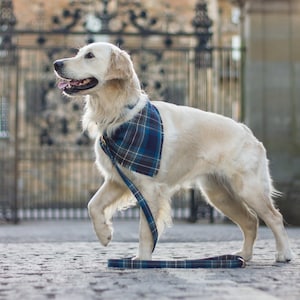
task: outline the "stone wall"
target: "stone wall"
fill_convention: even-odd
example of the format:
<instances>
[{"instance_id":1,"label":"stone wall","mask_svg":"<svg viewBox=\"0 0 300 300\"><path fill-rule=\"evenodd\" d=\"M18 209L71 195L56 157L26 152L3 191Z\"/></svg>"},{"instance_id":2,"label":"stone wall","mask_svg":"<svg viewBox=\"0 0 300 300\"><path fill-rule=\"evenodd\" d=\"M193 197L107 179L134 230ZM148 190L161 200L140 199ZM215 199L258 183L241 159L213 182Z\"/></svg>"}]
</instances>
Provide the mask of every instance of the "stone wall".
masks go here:
<instances>
[{"instance_id":1,"label":"stone wall","mask_svg":"<svg viewBox=\"0 0 300 300\"><path fill-rule=\"evenodd\" d=\"M276 186L285 193L284 198L278 202L289 223L300 224L300 211L299 207L300 197L300 106L300 25L300 2L296 0L247 0L245 7L245 30L244 35L247 51L245 65L245 80L244 84L245 90L245 121L250 127L258 138L264 143L267 149L271 169Z\"/></svg>"}]
</instances>

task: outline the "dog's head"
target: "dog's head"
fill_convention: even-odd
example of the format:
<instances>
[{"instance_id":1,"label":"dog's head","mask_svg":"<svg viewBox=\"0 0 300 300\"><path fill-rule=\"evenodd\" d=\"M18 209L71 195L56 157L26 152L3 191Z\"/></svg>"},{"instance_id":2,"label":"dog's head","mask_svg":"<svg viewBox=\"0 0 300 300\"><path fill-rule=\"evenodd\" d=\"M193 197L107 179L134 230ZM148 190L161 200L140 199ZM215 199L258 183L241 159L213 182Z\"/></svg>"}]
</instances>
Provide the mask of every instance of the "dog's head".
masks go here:
<instances>
[{"instance_id":1,"label":"dog's head","mask_svg":"<svg viewBox=\"0 0 300 300\"><path fill-rule=\"evenodd\" d=\"M133 69L131 60L128 54L112 44L106 43L92 43L80 49L75 57L61 59L54 61L54 70L59 80L58 83L58 87L67 95L71 96L79 94L84 95L91 94L96 91L109 81L114 80L119 80L123 81L128 80L132 77Z\"/></svg>"}]
</instances>

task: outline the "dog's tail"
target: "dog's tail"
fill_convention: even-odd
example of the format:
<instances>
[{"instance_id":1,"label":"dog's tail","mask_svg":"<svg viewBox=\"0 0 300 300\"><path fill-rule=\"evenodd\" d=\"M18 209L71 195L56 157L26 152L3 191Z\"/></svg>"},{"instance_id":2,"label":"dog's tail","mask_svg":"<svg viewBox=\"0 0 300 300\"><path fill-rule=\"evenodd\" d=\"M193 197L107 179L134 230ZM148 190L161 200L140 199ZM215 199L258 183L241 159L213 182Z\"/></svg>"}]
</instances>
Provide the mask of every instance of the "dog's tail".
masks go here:
<instances>
[{"instance_id":1,"label":"dog's tail","mask_svg":"<svg viewBox=\"0 0 300 300\"><path fill-rule=\"evenodd\" d=\"M271 175L270 176L269 161L266 155L266 151L262 143L260 143L261 151L263 151L263 154L264 158L259 166L259 169L260 179L263 184L264 188L264 192L265 196L271 199L281 197L282 193L275 188L273 182Z\"/></svg>"}]
</instances>

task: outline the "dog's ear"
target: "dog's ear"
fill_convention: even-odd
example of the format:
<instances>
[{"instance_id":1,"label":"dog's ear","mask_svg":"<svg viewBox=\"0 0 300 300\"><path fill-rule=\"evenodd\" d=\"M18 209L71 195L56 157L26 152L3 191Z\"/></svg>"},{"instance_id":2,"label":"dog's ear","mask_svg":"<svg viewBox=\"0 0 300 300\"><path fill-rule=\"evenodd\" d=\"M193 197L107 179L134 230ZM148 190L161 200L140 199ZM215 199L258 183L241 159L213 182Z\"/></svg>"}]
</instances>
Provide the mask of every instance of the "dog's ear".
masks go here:
<instances>
[{"instance_id":1,"label":"dog's ear","mask_svg":"<svg viewBox=\"0 0 300 300\"><path fill-rule=\"evenodd\" d=\"M131 60L129 55L124 51L122 51L112 50L111 56L110 59L110 64L108 68L107 73L105 77L105 80L112 80L116 79L123 80L129 79L132 75L132 68L133 68Z\"/></svg>"}]
</instances>

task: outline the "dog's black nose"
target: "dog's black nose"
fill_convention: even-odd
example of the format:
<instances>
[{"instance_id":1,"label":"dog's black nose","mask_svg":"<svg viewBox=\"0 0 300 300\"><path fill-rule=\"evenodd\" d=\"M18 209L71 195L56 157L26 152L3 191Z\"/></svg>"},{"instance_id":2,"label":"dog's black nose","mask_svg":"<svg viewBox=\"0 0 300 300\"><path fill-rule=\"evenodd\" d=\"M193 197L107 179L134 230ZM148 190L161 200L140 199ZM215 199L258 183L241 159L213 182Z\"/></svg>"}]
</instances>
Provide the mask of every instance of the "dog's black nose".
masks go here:
<instances>
[{"instance_id":1,"label":"dog's black nose","mask_svg":"<svg viewBox=\"0 0 300 300\"><path fill-rule=\"evenodd\" d=\"M54 69L58 72L60 72L62 69L64 65L64 64L63 60L56 60L54 63Z\"/></svg>"}]
</instances>

